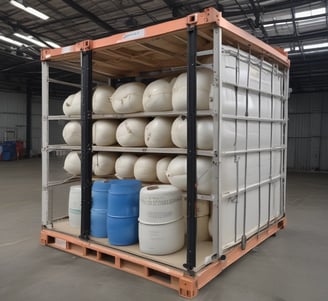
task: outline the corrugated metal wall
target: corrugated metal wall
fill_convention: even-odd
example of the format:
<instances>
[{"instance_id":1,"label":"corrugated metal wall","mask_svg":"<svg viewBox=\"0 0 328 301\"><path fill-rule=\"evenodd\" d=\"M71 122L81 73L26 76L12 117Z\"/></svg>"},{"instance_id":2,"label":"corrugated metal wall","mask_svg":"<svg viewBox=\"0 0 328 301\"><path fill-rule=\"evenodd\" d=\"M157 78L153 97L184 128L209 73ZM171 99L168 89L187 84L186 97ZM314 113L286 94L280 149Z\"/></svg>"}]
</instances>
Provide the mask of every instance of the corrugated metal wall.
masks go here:
<instances>
[{"instance_id":1,"label":"corrugated metal wall","mask_svg":"<svg viewBox=\"0 0 328 301\"><path fill-rule=\"evenodd\" d=\"M24 94L0 92L0 142L6 140L20 140L26 142L26 95ZM31 126L31 156L36 155L41 153L41 98L33 95L32 100L32 106L31 113L32 111ZM62 132L63 124L59 122L51 124L50 122L51 143L63 143ZM62 114L62 101L54 100L50 102L50 110L51 114Z\"/></svg>"},{"instance_id":2,"label":"corrugated metal wall","mask_svg":"<svg viewBox=\"0 0 328 301\"><path fill-rule=\"evenodd\" d=\"M292 94L289 103L288 148L288 168L295 170L318 171L328 171L328 93L322 92L320 93Z\"/></svg>"}]
</instances>

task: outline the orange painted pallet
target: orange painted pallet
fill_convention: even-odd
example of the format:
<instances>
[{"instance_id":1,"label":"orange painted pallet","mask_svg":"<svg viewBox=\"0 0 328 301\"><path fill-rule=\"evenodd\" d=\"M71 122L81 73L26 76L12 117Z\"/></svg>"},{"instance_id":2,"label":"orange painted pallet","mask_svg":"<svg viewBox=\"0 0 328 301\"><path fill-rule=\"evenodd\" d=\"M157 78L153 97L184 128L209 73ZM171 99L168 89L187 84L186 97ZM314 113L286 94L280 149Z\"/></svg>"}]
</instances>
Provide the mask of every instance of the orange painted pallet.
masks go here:
<instances>
[{"instance_id":1,"label":"orange painted pallet","mask_svg":"<svg viewBox=\"0 0 328 301\"><path fill-rule=\"evenodd\" d=\"M132 255L125 252L121 251L95 243L82 240L74 236L47 229L41 229L40 242L43 245L48 246L109 266L141 277L167 287L178 291L181 297L190 298L197 296L198 291L218 275L225 269L264 241L286 226L286 218L283 218L278 221L266 229L255 235L247 240L246 248L242 251L240 244L230 249L225 255L225 259L215 261L196 273L192 276L188 275L185 271L162 264L157 263L151 260Z\"/></svg>"}]
</instances>

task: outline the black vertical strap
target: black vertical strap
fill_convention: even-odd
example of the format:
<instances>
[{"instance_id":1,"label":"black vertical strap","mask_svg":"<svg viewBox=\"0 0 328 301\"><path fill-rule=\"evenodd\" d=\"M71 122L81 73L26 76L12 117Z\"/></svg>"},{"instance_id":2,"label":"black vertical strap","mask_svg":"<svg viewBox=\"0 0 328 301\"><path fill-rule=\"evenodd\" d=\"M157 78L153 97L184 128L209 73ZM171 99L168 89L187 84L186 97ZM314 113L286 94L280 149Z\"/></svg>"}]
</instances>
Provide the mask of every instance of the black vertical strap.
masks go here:
<instances>
[{"instance_id":1,"label":"black vertical strap","mask_svg":"<svg viewBox=\"0 0 328 301\"><path fill-rule=\"evenodd\" d=\"M197 41L197 27L193 25L188 25L188 57L187 80L187 119L188 123L187 132L187 149L188 147L187 156L187 263L184 265L191 274L193 273L193 269L196 265L196 242L197 224L195 208L196 202L197 192L196 157L197 153L196 146L196 111L197 107L196 102L196 63Z\"/></svg>"},{"instance_id":2,"label":"black vertical strap","mask_svg":"<svg viewBox=\"0 0 328 301\"><path fill-rule=\"evenodd\" d=\"M81 52L82 67L81 78L81 118L82 136L81 151L82 155L81 162L81 228L80 238L88 241L90 230L90 220L91 198L92 172L92 50Z\"/></svg>"}]
</instances>

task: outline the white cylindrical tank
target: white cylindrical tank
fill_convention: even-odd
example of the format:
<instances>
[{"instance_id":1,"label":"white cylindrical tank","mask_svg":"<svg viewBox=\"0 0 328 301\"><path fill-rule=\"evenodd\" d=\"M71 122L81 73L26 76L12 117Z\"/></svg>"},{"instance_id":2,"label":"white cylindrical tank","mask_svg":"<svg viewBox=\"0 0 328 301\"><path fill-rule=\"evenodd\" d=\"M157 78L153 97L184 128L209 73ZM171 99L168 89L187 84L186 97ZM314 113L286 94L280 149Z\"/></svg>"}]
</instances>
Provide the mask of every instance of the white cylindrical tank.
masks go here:
<instances>
[{"instance_id":1,"label":"white cylindrical tank","mask_svg":"<svg viewBox=\"0 0 328 301\"><path fill-rule=\"evenodd\" d=\"M172 141L171 140L171 129L172 119L170 118L158 116L159 117L156 117L146 125L145 130L145 142L146 146L151 147L172 147L173 145Z\"/></svg>"},{"instance_id":2,"label":"white cylindrical tank","mask_svg":"<svg viewBox=\"0 0 328 301\"><path fill-rule=\"evenodd\" d=\"M197 149L213 149L213 121L211 117L197 117ZM184 116L179 116L173 121L171 129L171 138L173 143L178 147L183 148L187 148L187 118Z\"/></svg>"},{"instance_id":3,"label":"white cylindrical tank","mask_svg":"<svg viewBox=\"0 0 328 301\"><path fill-rule=\"evenodd\" d=\"M202 68L197 70L196 78L197 85L196 92L197 110L205 110L209 109L211 87L213 80L213 71L206 68ZM187 110L187 73L181 73L177 78L173 86L172 93L172 104L173 110L182 111Z\"/></svg>"},{"instance_id":4,"label":"white cylindrical tank","mask_svg":"<svg viewBox=\"0 0 328 301\"><path fill-rule=\"evenodd\" d=\"M74 185L70 187L69 195L68 210L69 224L70 226L75 228L79 228L81 224L81 185Z\"/></svg>"},{"instance_id":5,"label":"white cylindrical tank","mask_svg":"<svg viewBox=\"0 0 328 301\"><path fill-rule=\"evenodd\" d=\"M98 114L110 114L114 113L110 99L110 98L115 91L114 87L104 85L101 85L97 86L94 92L92 97L92 101L93 113Z\"/></svg>"},{"instance_id":6,"label":"white cylindrical tank","mask_svg":"<svg viewBox=\"0 0 328 301\"><path fill-rule=\"evenodd\" d=\"M145 84L138 82L133 82L124 84L118 87L111 97L110 99L112 104L113 110L118 113L131 113L143 111L142 99L145 88Z\"/></svg>"},{"instance_id":7,"label":"white cylindrical tank","mask_svg":"<svg viewBox=\"0 0 328 301\"><path fill-rule=\"evenodd\" d=\"M143 146L145 145L144 138L144 132L148 121L147 119L139 118L128 118L121 122L117 128L116 135L116 139L118 143L122 146L135 147L139 146Z\"/></svg>"},{"instance_id":8,"label":"white cylindrical tank","mask_svg":"<svg viewBox=\"0 0 328 301\"><path fill-rule=\"evenodd\" d=\"M135 163L134 168L134 177L138 180L140 180L146 182L152 182L157 181L156 170L156 165L159 159L160 158L156 155L151 155L147 154L140 157L138 159Z\"/></svg>"},{"instance_id":9,"label":"white cylindrical tank","mask_svg":"<svg viewBox=\"0 0 328 301\"><path fill-rule=\"evenodd\" d=\"M77 176L81 174L81 161L79 152L75 151L70 151L72 152L68 153L65 159L64 164L64 168L68 173L72 175Z\"/></svg>"},{"instance_id":10,"label":"white cylindrical tank","mask_svg":"<svg viewBox=\"0 0 328 301\"><path fill-rule=\"evenodd\" d=\"M184 155L180 155L171 160L166 173L170 183L175 186L184 191L186 191L187 187L187 157ZM197 192L201 194L211 194L212 190L212 164L211 159L206 157L198 156L197 159Z\"/></svg>"},{"instance_id":11,"label":"white cylindrical tank","mask_svg":"<svg viewBox=\"0 0 328 301\"><path fill-rule=\"evenodd\" d=\"M169 164L172 159L172 157L164 157L157 162L156 167L156 173L158 180L162 183L168 184L169 182L169 181L166 174L167 170Z\"/></svg>"},{"instance_id":12,"label":"white cylindrical tank","mask_svg":"<svg viewBox=\"0 0 328 301\"><path fill-rule=\"evenodd\" d=\"M133 178L134 176L134 165L138 158L139 157L135 155L126 153L128 154L123 154L119 157L117 159L115 163L115 176L120 179L129 178Z\"/></svg>"},{"instance_id":13,"label":"white cylindrical tank","mask_svg":"<svg viewBox=\"0 0 328 301\"><path fill-rule=\"evenodd\" d=\"M114 153L103 152L99 152L95 154L94 154L92 158L92 167L94 175L99 176L104 176L113 175L115 170L115 162L118 156L118 155Z\"/></svg>"},{"instance_id":14,"label":"white cylindrical tank","mask_svg":"<svg viewBox=\"0 0 328 301\"><path fill-rule=\"evenodd\" d=\"M172 82L168 78L159 79L154 81L147 85L143 95L143 108L145 112L151 112L168 111L172 110Z\"/></svg>"},{"instance_id":15,"label":"white cylindrical tank","mask_svg":"<svg viewBox=\"0 0 328 301\"><path fill-rule=\"evenodd\" d=\"M93 144L101 146L107 146L112 145L116 143L116 132L118 124L118 121L114 120L98 120L93 123L92 132L93 137L92 135Z\"/></svg>"},{"instance_id":16,"label":"white cylindrical tank","mask_svg":"<svg viewBox=\"0 0 328 301\"><path fill-rule=\"evenodd\" d=\"M81 125L79 121L70 121L64 126L62 134L64 141L69 145L76 146L81 145Z\"/></svg>"}]
</instances>

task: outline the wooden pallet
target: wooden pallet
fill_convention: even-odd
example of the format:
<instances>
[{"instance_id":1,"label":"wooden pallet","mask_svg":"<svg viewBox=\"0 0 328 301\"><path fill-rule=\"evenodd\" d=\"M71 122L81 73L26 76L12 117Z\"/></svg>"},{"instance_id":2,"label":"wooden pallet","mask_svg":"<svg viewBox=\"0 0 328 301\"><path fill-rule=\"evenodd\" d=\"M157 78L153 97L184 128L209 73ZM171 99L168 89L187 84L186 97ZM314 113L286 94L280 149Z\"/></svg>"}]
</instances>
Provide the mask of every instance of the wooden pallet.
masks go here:
<instances>
[{"instance_id":1,"label":"wooden pallet","mask_svg":"<svg viewBox=\"0 0 328 301\"><path fill-rule=\"evenodd\" d=\"M286 218L283 218L258 234L248 239L244 251L239 245L232 248L225 254L225 259L216 261L210 264L199 271L193 276L188 275L185 271L162 264L157 263L151 260L132 255L125 252L91 242L81 240L77 237L52 230L46 229L41 229L40 242L42 245L49 246L105 265L139 276L151 281L178 291L180 296L191 299L198 294L199 289L203 287L218 275L225 269L244 255L280 230L284 228L286 224Z\"/></svg>"}]
</instances>

